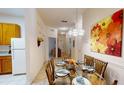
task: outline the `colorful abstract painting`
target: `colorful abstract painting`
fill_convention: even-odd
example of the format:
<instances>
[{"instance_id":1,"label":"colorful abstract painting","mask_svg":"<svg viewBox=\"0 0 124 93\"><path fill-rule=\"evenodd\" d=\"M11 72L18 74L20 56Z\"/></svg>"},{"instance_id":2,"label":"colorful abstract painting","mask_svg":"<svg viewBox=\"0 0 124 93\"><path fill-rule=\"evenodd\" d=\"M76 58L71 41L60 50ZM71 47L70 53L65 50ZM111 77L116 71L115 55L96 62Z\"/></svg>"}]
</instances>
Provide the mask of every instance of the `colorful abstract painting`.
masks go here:
<instances>
[{"instance_id":1,"label":"colorful abstract painting","mask_svg":"<svg viewBox=\"0 0 124 93\"><path fill-rule=\"evenodd\" d=\"M108 17L107 17L100 21L96 24L95 24L91 30L91 50L95 52L106 54L116 56L121 57L122 45L122 35L123 19L123 10L120 10L116 12L112 15Z\"/></svg>"}]
</instances>

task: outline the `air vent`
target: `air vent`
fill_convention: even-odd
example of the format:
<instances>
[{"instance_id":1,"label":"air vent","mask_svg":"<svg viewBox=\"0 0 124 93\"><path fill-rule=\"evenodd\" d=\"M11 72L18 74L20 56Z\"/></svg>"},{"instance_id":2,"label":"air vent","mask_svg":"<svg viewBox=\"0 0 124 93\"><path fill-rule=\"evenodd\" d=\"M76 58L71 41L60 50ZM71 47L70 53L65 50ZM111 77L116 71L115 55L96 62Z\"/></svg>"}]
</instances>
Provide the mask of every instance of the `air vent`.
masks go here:
<instances>
[{"instance_id":1,"label":"air vent","mask_svg":"<svg viewBox=\"0 0 124 93\"><path fill-rule=\"evenodd\" d=\"M53 32L54 30L55 29L51 29L49 30Z\"/></svg>"},{"instance_id":2,"label":"air vent","mask_svg":"<svg viewBox=\"0 0 124 93\"><path fill-rule=\"evenodd\" d=\"M66 20L61 20L61 22L65 23L69 22Z\"/></svg>"}]
</instances>

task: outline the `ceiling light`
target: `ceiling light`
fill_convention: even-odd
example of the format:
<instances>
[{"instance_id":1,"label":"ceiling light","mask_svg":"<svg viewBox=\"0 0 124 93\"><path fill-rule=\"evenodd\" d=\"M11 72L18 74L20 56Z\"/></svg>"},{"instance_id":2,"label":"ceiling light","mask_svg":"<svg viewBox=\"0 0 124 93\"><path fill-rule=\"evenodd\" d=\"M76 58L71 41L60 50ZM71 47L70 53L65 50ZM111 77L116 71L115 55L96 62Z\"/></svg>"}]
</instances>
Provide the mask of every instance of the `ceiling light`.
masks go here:
<instances>
[{"instance_id":1,"label":"ceiling light","mask_svg":"<svg viewBox=\"0 0 124 93\"><path fill-rule=\"evenodd\" d=\"M78 29L72 29L74 30L70 30L68 33L69 36L83 36L84 34L84 30L82 29L76 30Z\"/></svg>"},{"instance_id":2,"label":"ceiling light","mask_svg":"<svg viewBox=\"0 0 124 93\"><path fill-rule=\"evenodd\" d=\"M69 37L70 36L72 35L72 31L70 30L68 33Z\"/></svg>"},{"instance_id":3,"label":"ceiling light","mask_svg":"<svg viewBox=\"0 0 124 93\"><path fill-rule=\"evenodd\" d=\"M83 36L84 34L84 30L82 29L80 29L78 33L79 36Z\"/></svg>"},{"instance_id":4,"label":"ceiling light","mask_svg":"<svg viewBox=\"0 0 124 93\"><path fill-rule=\"evenodd\" d=\"M78 34L77 29L74 29L72 33L73 33L73 36L78 36Z\"/></svg>"},{"instance_id":5,"label":"ceiling light","mask_svg":"<svg viewBox=\"0 0 124 93\"><path fill-rule=\"evenodd\" d=\"M60 27L59 30L66 31L68 30L68 27Z\"/></svg>"},{"instance_id":6,"label":"ceiling light","mask_svg":"<svg viewBox=\"0 0 124 93\"><path fill-rule=\"evenodd\" d=\"M66 33L64 32L59 33L62 34L62 35Z\"/></svg>"}]
</instances>

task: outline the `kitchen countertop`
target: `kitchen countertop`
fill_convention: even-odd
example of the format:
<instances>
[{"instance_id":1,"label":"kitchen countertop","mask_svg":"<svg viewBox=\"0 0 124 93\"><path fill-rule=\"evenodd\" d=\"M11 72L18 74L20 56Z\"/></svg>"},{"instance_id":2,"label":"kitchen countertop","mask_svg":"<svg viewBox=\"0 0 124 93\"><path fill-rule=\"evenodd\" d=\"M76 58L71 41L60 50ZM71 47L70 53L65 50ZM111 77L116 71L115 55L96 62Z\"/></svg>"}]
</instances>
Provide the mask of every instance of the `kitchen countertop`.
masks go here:
<instances>
[{"instance_id":1,"label":"kitchen countertop","mask_svg":"<svg viewBox=\"0 0 124 93\"><path fill-rule=\"evenodd\" d=\"M10 56L12 55L7 52L0 52L0 56Z\"/></svg>"}]
</instances>

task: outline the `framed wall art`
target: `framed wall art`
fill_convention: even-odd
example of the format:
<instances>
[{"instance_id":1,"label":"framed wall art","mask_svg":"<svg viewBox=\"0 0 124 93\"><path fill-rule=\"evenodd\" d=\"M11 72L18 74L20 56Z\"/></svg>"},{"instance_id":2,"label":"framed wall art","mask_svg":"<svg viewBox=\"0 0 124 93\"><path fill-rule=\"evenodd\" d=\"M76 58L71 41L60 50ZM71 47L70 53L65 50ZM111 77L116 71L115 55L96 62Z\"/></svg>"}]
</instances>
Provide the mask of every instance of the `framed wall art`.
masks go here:
<instances>
[{"instance_id":1,"label":"framed wall art","mask_svg":"<svg viewBox=\"0 0 124 93\"><path fill-rule=\"evenodd\" d=\"M110 16L107 17L103 19L94 25L92 29L91 30L91 39L90 37L91 43L91 51L98 52L96 53L101 53L105 54L110 55L121 57L122 47L122 39L123 23L123 10L120 10L116 12Z\"/></svg>"}]
</instances>

